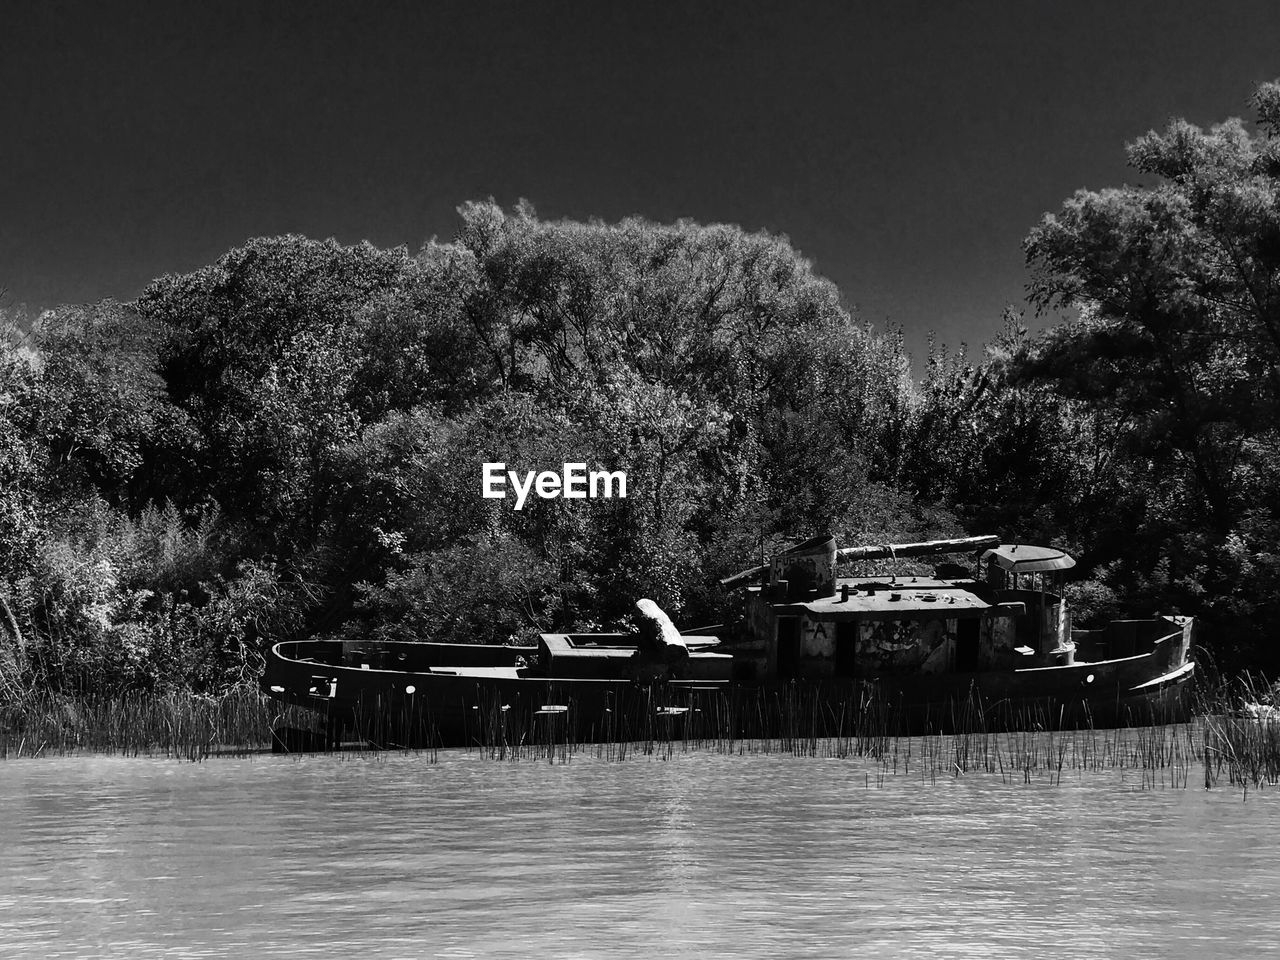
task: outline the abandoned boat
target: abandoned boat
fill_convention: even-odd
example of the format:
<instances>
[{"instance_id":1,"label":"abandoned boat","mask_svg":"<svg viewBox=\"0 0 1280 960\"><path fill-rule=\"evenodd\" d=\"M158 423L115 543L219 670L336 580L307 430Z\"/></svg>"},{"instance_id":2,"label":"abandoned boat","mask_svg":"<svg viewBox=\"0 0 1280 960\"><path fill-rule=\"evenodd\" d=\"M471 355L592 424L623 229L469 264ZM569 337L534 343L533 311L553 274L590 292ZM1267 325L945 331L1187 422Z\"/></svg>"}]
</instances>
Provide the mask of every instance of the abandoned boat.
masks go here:
<instances>
[{"instance_id":1,"label":"abandoned boat","mask_svg":"<svg viewBox=\"0 0 1280 960\"><path fill-rule=\"evenodd\" d=\"M351 737L376 744L497 745L546 738L583 741L604 739L862 736L894 733L1142 724L1182 718L1187 681L1193 676L1191 617L1168 616L1112 622L1100 630L1074 629L1061 585L1074 559L1054 548L1002 543L994 537L837 549L833 538L822 536L790 548L763 565L721 581L745 593L742 620L711 635L682 635L655 603L639 600L635 634L544 633L535 647L353 641L289 641L272 647L261 687L274 698L318 712L326 719L325 742ZM972 567L945 561L930 576L836 575L839 562L899 559L940 554L972 556Z\"/></svg>"}]
</instances>

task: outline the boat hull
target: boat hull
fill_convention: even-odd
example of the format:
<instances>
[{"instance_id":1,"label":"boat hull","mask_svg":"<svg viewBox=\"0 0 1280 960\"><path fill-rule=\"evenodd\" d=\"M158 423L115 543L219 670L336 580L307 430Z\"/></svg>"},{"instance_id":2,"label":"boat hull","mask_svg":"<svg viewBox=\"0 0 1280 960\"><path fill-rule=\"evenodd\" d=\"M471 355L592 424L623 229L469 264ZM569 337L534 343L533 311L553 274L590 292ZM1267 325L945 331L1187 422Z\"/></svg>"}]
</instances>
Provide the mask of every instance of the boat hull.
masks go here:
<instances>
[{"instance_id":1,"label":"boat hull","mask_svg":"<svg viewBox=\"0 0 1280 960\"><path fill-rule=\"evenodd\" d=\"M1000 672L749 684L674 678L658 680L537 677L531 667L533 648L472 647L438 644L346 644L318 641L276 645L261 684L268 695L316 714L322 735L293 741L308 748L354 741L379 747L503 747L523 744L609 741L684 740L721 743L738 739L843 738L1008 730L1127 726L1186 720L1193 663L1168 663L1150 653L1106 661Z\"/></svg>"}]
</instances>

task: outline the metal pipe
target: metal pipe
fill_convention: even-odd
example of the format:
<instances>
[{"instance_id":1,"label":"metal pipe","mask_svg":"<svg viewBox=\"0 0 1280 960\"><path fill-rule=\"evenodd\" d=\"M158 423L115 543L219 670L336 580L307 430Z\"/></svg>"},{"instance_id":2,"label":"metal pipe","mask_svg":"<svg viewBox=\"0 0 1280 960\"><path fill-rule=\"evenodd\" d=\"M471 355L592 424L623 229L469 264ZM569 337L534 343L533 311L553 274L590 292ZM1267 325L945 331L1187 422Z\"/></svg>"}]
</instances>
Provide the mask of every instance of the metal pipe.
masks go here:
<instances>
[{"instance_id":1,"label":"metal pipe","mask_svg":"<svg viewBox=\"0 0 1280 960\"><path fill-rule=\"evenodd\" d=\"M841 548L836 551L837 562L841 560L863 560L925 555L933 553L960 552L974 551L999 546L1000 538L994 535L980 536L902 544L878 544ZM731 587L759 575L768 569L768 565L764 564L740 572L720 580L721 587Z\"/></svg>"}]
</instances>

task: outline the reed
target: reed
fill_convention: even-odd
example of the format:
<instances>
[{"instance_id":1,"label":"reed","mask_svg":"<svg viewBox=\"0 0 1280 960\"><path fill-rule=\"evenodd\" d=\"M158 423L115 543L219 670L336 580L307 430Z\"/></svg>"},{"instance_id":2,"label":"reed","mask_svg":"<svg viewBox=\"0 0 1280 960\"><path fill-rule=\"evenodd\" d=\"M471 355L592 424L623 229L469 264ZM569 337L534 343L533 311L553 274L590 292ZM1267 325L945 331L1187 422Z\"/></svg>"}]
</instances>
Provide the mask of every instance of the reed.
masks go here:
<instances>
[{"instance_id":1,"label":"reed","mask_svg":"<svg viewBox=\"0 0 1280 960\"><path fill-rule=\"evenodd\" d=\"M587 713L569 696L559 712L503 702L500 694L480 692L468 711L465 748L494 760L568 763L581 755L614 762L640 757L668 760L692 752L854 759L867 763L867 785L906 775L925 783L977 773L998 776L1006 783L1061 782L1067 777L1112 770L1138 789L1188 786L1197 765L1196 784L1247 791L1280 784L1280 713L1273 688L1263 677L1248 675L1197 686L1193 694L1194 721L1177 716L1125 716L1112 728L1095 727L1089 715L1069 717L1060 709L1037 705L991 707L973 694L909 714L899 705L850 685L846 694L801 683L775 688L681 689L659 684L617 687L599 708ZM195 761L280 747L275 731L290 728L301 737L293 749L414 749L438 760L439 705L422 699L388 708L378 702L347 716L329 717L278 705L251 688L239 688L217 698L183 693L64 694L31 691L0 705L0 759L90 753L169 756Z\"/></svg>"},{"instance_id":2,"label":"reed","mask_svg":"<svg viewBox=\"0 0 1280 960\"><path fill-rule=\"evenodd\" d=\"M1276 751L1276 730L1264 726L1223 728L1211 717L1188 722L1182 712L1123 714L1115 727L1097 728L1088 712L1072 715L1053 705L989 706L975 693L914 713L869 693L865 687L847 687L847 694L804 683L772 688L691 689L657 685L618 685L601 704L587 710L565 689L562 704L553 710L541 703L503 703L501 692L479 689L466 710L465 749L499 761L535 760L568 764L581 755L614 762L639 757L667 760L689 752L859 759L868 765L866 783L882 784L894 776L916 777L923 783L977 773L999 776L1005 783L1061 782L1067 777L1112 770L1137 789L1188 786L1194 765L1203 763L1206 785L1262 783L1280 764L1262 762L1263 750ZM423 747L434 753L439 737L438 717L451 705L418 701L389 708L377 701L340 724L328 724L327 746Z\"/></svg>"},{"instance_id":3,"label":"reed","mask_svg":"<svg viewBox=\"0 0 1280 960\"><path fill-rule=\"evenodd\" d=\"M1203 767L1205 785L1257 786L1275 782L1280 773L1280 722L1202 717L1190 721L1182 711L1168 715L1122 715L1116 727L1095 727L1089 714L1069 718L1062 709L1044 705L990 708L974 694L910 716L901 706L852 689L846 699L814 686L794 684L784 688L678 692L666 687L619 689L600 716L581 716L572 699L554 720L546 721L510 706L499 714L491 704L480 711L490 719L487 725L478 725L467 749L500 760L538 759L565 763L588 751L597 759L616 761L637 757L665 759L689 752L859 759L868 765L865 783L881 785L894 776L914 777L925 783L977 773L999 776L1005 783L1062 782L1068 777L1110 771L1135 789L1187 788L1197 764Z\"/></svg>"},{"instance_id":4,"label":"reed","mask_svg":"<svg viewBox=\"0 0 1280 960\"><path fill-rule=\"evenodd\" d=\"M271 748L273 725L283 720L279 708L252 688L236 688L218 698L179 692L100 694L69 694L46 691L28 691L0 706L0 759L85 753L166 756L196 761L220 754L242 754Z\"/></svg>"},{"instance_id":5,"label":"reed","mask_svg":"<svg viewBox=\"0 0 1280 960\"><path fill-rule=\"evenodd\" d=\"M1261 675L1245 673L1237 677L1222 681L1202 693L1198 708L1203 711L1204 720L1198 743L1203 762L1205 788L1223 783L1239 788L1247 795L1248 790L1280 784L1280 708L1277 704L1278 688Z\"/></svg>"}]
</instances>

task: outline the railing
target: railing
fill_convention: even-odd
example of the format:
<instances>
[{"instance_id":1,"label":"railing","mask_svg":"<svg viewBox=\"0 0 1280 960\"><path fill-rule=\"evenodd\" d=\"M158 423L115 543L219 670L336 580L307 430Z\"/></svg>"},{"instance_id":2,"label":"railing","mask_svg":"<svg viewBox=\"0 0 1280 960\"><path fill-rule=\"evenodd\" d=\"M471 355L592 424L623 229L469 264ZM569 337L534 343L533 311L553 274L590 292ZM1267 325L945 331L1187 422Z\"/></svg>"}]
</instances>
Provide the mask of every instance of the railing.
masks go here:
<instances>
[{"instance_id":1,"label":"railing","mask_svg":"<svg viewBox=\"0 0 1280 960\"><path fill-rule=\"evenodd\" d=\"M1110 621L1105 627L1094 629L1076 629L1072 631L1072 639L1076 643L1079 659L1105 660L1150 654L1163 644L1176 640L1179 648L1185 632L1185 627L1175 625L1165 618L1142 619ZM1171 651L1171 662L1177 658Z\"/></svg>"}]
</instances>

